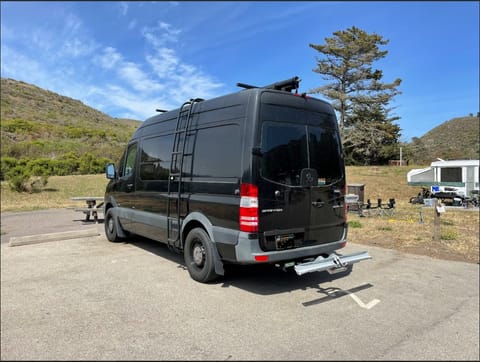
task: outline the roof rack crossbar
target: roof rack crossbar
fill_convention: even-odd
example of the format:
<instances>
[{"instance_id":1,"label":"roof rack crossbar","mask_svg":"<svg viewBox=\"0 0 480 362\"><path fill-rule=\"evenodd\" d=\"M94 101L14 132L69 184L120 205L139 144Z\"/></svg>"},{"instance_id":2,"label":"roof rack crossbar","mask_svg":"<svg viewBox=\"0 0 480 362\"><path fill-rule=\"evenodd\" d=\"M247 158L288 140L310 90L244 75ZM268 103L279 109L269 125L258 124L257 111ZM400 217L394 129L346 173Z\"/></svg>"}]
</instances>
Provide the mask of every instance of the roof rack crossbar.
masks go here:
<instances>
[{"instance_id":1,"label":"roof rack crossbar","mask_svg":"<svg viewBox=\"0 0 480 362\"><path fill-rule=\"evenodd\" d=\"M290 92L293 90L299 91L298 90L301 79L297 76L294 77L281 81L273 83L269 85L260 87L247 84L243 83L237 83L237 86L247 89L258 88L265 89L269 89L280 90Z\"/></svg>"}]
</instances>

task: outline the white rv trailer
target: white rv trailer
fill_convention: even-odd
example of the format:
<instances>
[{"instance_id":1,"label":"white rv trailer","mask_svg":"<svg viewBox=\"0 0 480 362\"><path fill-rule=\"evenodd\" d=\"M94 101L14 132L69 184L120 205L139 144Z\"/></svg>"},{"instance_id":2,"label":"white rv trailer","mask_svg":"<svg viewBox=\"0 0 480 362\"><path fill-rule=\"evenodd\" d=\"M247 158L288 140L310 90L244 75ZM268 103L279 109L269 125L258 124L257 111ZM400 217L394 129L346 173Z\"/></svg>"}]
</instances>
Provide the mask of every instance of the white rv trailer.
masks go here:
<instances>
[{"instance_id":1,"label":"white rv trailer","mask_svg":"<svg viewBox=\"0 0 480 362\"><path fill-rule=\"evenodd\" d=\"M450 160L446 161L438 158L439 161L435 161L431 163L430 167L422 169L413 169L407 173L407 181L409 186L430 186L430 190L433 195L437 193L449 193L464 197L472 197L478 195L479 185L479 170L480 160Z\"/></svg>"}]
</instances>

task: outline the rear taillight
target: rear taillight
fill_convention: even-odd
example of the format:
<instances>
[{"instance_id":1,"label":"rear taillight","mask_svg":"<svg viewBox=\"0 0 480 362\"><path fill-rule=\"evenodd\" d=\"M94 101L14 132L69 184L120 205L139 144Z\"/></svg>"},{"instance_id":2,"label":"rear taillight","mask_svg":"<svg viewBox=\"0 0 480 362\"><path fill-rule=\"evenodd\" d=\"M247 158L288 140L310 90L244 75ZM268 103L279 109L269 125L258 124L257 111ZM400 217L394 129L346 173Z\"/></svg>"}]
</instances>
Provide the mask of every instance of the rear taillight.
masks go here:
<instances>
[{"instance_id":1,"label":"rear taillight","mask_svg":"<svg viewBox=\"0 0 480 362\"><path fill-rule=\"evenodd\" d=\"M240 209L239 215L240 231L252 233L258 232L258 187L252 184L242 183L240 186Z\"/></svg>"}]
</instances>

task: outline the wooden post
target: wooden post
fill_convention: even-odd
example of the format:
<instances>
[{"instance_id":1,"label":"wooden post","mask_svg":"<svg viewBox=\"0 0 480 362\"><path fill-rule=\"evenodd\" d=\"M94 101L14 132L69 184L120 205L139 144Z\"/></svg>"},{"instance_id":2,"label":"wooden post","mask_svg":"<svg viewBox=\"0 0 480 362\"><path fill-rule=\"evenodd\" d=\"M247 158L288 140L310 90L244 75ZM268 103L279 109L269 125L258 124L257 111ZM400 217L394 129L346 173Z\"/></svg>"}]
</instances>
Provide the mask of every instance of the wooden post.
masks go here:
<instances>
[{"instance_id":1,"label":"wooden post","mask_svg":"<svg viewBox=\"0 0 480 362\"><path fill-rule=\"evenodd\" d=\"M435 241L439 241L440 239L440 214L437 209L438 203L438 201L435 197L434 199L434 203L433 207L434 213L434 221L433 240Z\"/></svg>"}]
</instances>

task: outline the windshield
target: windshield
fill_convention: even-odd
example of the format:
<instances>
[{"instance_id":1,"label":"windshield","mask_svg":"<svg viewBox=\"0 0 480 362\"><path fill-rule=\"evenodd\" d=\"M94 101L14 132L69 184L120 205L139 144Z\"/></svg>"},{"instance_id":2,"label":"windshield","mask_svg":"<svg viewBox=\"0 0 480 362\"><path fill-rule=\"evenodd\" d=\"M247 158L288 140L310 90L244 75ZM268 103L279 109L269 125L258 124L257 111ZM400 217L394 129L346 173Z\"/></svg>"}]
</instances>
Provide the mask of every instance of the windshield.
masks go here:
<instances>
[{"instance_id":1,"label":"windshield","mask_svg":"<svg viewBox=\"0 0 480 362\"><path fill-rule=\"evenodd\" d=\"M303 169L315 169L318 175L317 186L327 185L335 182L343 177L343 160L340 139L336 128L324 127L315 125L285 122L266 121L262 122L261 138L261 174L263 178L278 183L291 186L301 186L301 174Z\"/></svg>"}]
</instances>

